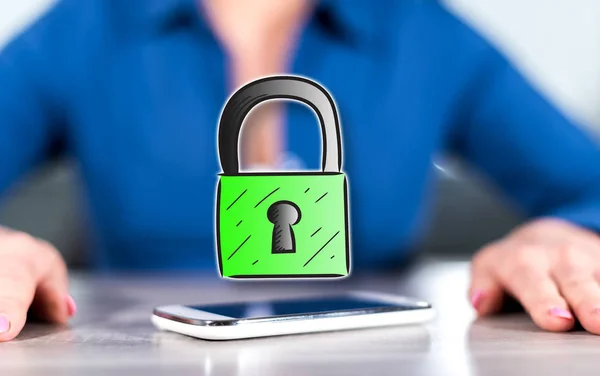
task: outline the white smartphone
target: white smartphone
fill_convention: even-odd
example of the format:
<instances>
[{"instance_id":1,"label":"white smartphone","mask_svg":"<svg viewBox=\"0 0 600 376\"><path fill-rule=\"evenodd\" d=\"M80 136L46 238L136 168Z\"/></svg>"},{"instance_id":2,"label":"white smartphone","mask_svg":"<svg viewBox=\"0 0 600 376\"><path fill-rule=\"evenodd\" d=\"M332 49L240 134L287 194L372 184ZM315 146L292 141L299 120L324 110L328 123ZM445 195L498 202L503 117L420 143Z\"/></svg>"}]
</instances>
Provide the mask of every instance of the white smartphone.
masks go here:
<instances>
[{"instance_id":1,"label":"white smartphone","mask_svg":"<svg viewBox=\"0 0 600 376\"><path fill-rule=\"evenodd\" d=\"M152 322L158 329L170 331L197 338L211 340L226 340L341 330L367 328L396 325L419 324L430 320L436 315L430 304L405 297L371 292L353 292L341 295L331 295L292 299L233 303L210 305L169 305L155 308L152 317Z\"/></svg>"}]
</instances>

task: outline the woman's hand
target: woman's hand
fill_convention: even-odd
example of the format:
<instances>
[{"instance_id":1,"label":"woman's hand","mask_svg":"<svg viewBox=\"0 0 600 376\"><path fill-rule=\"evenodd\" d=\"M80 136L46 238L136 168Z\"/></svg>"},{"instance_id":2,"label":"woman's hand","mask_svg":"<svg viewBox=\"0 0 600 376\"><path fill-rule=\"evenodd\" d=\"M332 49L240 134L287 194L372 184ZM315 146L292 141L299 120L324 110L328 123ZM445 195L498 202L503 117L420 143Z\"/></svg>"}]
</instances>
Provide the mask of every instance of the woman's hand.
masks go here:
<instances>
[{"instance_id":1,"label":"woman's hand","mask_svg":"<svg viewBox=\"0 0 600 376\"><path fill-rule=\"evenodd\" d=\"M474 257L472 265L472 279L469 293L472 304L481 317L498 311L502 305L504 294L508 293L519 301L539 327L551 331L567 331L574 326L574 314L586 330L592 333L600 334L600 236L584 229L557 219L541 219L518 228L503 239L484 248Z\"/></svg>"},{"instance_id":2,"label":"woman's hand","mask_svg":"<svg viewBox=\"0 0 600 376\"><path fill-rule=\"evenodd\" d=\"M11 340L17 336L25 324L30 306L37 315L44 320L56 323L65 323L76 311L75 304L68 291L67 269L61 256L55 248L49 244L24 233L10 230L5 228L0 228L0 342Z\"/></svg>"}]
</instances>

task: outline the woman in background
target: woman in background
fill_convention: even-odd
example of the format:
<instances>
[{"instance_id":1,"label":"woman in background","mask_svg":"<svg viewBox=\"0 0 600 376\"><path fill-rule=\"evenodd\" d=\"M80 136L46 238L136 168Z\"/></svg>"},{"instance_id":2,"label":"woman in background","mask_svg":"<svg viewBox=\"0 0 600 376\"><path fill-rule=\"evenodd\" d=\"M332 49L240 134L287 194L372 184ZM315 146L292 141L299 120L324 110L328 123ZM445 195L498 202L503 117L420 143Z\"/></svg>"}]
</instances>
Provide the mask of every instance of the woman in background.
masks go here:
<instances>
[{"instance_id":1,"label":"woman in background","mask_svg":"<svg viewBox=\"0 0 600 376\"><path fill-rule=\"evenodd\" d=\"M530 215L531 221L479 252L473 263L470 298L480 316L497 311L506 293L518 299L539 327L553 331L570 330L576 315L588 332L600 334L600 237L600 148L536 92L499 52L434 1L398 1L216 0L63 0L4 49L0 56L0 186L3 193L25 173L45 160L52 149L71 154L77 161L94 225L95 267L107 269L215 269L213 222L215 176L219 171L215 145L217 122L223 103L234 89L259 77L286 72L310 77L326 86L339 104L344 142L344 169L352 181L353 268L374 269L403 262L414 244L431 179L430 158L441 150L453 149L488 176ZM77 310L68 290L67 271L58 251L44 241L4 228L0 233L0 341L12 340L23 329L30 306L51 322L66 322ZM318 169L320 137L313 115L302 106L265 105L251 115L243 131L242 160L245 169Z\"/></svg>"}]
</instances>

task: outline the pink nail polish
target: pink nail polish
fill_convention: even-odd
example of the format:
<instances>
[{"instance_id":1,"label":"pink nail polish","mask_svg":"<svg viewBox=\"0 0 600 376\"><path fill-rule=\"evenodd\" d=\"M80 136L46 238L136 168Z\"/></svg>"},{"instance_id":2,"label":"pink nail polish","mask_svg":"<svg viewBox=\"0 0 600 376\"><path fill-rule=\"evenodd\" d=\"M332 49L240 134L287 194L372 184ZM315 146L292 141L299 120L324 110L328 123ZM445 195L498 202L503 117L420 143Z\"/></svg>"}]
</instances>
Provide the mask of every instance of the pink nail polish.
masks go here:
<instances>
[{"instance_id":1,"label":"pink nail polish","mask_svg":"<svg viewBox=\"0 0 600 376\"><path fill-rule=\"evenodd\" d=\"M8 317L0 314L0 333L5 333L9 331L10 329L10 321Z\"/></svg>"},{"instance_id":2,"label":"pink nail polish","mask_svg":"<svg viewBox=\"0 0 600 376\"><path fill-rule=\"evenodd\" d=\"M483 297L483 291L479 290L476 290L471 296L471 303L474 308L477 309Z\"/></svg>"},{"instance_id":3,"label":"pink nail polish","mask_svg":"<svg viewBox=\"0 0 600 376\"><path fill-rule=\"evenodd\" d=\"M551 315L562 318L567 319L573 319L573 317L569 310L564 309L564 308L555 307L551 309L550 308L549 312Z\"/></svg>"},{"instance_id":4,"label":"pink nail polish","mask_svg":"<svg viewBox=\"0 0 600 376\"><path fill-rule=\"evenodd\" d=\"M77 311L77 307L75 302L71 295L67 296L66 300L68 315L71 317L75 315Z\"/></svg>"}]
</instances>

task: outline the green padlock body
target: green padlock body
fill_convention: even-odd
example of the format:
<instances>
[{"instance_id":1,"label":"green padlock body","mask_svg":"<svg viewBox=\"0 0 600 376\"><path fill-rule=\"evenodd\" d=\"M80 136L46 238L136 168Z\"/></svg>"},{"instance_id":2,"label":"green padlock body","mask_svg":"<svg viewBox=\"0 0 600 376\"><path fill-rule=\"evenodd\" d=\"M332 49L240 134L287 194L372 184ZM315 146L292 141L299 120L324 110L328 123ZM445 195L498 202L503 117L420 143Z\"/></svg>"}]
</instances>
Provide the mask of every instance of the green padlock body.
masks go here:
<instances>
[{"instance_id":1,"label":"green padlock body","mask_svg":"<svg viewBox=\"0 0 600 376\"><path fill-rule=\"evenodd\" d=\"M219 269L223 277L236 278L288 278L343 277L348 275L350 270L350 253L348 237L348 200L346 176L342 173L326 173L317 173L220 175L217 191L217 241ZM301 214L299 222L292 226L296 247L296 253L272 253L272 241L274 225L267 218L267 211L272 204L282 200L291 201L299 207Z\"/></svg>"}]
</instances>

